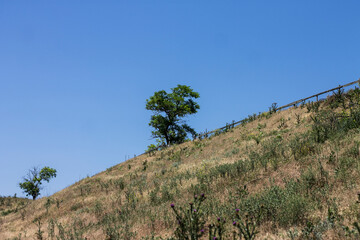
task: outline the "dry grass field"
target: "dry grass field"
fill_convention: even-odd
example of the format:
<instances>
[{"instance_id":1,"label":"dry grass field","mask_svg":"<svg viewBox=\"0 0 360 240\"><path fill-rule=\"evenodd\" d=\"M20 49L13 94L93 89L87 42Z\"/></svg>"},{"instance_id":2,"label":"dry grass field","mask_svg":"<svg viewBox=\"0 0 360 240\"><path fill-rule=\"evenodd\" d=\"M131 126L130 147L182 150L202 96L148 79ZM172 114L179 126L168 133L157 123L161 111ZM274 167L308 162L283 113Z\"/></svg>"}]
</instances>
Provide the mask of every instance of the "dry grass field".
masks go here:
<instances>
[{"instance_id":1,"label":"dry grass field","mask_svg":"<svg viewBox=\"0 0 360 240\"><path fill-rule=\"evenodd\" d=\"M360 204L358 197L360 182L360 90L351 90L345 94L332 96L320 102L303 104L277 113L264 113L250 117L246 123L216 134L206 139L187 142L152 153L139 156L112 167L94 176L86 178L49 197L44 197L35 201L16 198L3 198L0 202L0 239L210 239L238 239L359 239ZM201 201L201 209L192 209ZM179 212L182 218L176 218L175 211ZM190 235L198 230L198 235ZM252 228L253 234L248 235Z\"/></svg>"}]
</instances>

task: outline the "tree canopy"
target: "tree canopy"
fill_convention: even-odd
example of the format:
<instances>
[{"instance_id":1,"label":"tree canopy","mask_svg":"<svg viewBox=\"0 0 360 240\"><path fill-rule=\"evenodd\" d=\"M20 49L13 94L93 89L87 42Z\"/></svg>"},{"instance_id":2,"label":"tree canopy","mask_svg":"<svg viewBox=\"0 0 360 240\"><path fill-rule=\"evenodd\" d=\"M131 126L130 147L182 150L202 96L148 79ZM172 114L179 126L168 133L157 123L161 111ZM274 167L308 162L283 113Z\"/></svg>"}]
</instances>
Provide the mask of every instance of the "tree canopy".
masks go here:
<instances>
[{"instance_id":1,"label":"tree canopy","mask_svg":"<svg viewBox=\"0 0 360 240\"><path fill-rule=\"evenodd\" d=\"M39 195L40 195L40 193L42 181L47 181L48 183L51 178L56 177L56 170L52 168L48 167L45 167L40 170L38 168L34 167L34 168L30 169L26 177L24 177L23 182L19 184L20 188L26 193L26 196L32 196L34 201Z\"/></svg>"},{"instance_id":2,"label":"tree canopy","mask_svg":"<svg viewBox=\"0 0 360 240\"><path fill-rule=\"evenodd\" d=\"M161 140L164 144L169 145L184 142L188 133L192 134L194 138L196 134L194 129L187 125L183 119L187 115L195 114L200 107L194 100L200 97L199 93L193 91L189 86L183 85L179 85L176 87L171 89L171 94L163 90L153 93L155 94L148 99L147 98L146 109L155 112L151 117L149 125L155 129L152 133L152 136Z\"/></svg>"}]
</instances>

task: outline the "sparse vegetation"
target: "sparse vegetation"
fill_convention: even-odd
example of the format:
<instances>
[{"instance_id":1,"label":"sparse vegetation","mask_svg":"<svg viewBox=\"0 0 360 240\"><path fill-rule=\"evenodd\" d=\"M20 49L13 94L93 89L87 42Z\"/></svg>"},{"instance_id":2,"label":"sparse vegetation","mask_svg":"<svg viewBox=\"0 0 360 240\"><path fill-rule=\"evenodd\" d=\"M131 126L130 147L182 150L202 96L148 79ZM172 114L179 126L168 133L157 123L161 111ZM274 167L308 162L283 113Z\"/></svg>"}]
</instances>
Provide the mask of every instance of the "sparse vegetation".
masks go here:
<instances>
[{"instance_id":1,"label":"sparse vegetation","mask_svg":"<svg viewBox=\"0 0 360 240\"><path fill-rule=\"evenodd\" d=\"M5 238L22 239L32 238L53 239L199 239L323 239L358 239L360 235L360 212L358 191L360 175L360 91L356 89L345 92L337 92L322 102L302 103L303 107L269 113L251 115L240 126L228 128L207 138L172 146L152 153L139 156L95 176L84 179L53 196L32 201L16 198L0 198L0 239L6 232ZM11 233L10 226L13 222L16 230ZM28 227L22 229L15 224Z\"/></svg>"}]
</instances>

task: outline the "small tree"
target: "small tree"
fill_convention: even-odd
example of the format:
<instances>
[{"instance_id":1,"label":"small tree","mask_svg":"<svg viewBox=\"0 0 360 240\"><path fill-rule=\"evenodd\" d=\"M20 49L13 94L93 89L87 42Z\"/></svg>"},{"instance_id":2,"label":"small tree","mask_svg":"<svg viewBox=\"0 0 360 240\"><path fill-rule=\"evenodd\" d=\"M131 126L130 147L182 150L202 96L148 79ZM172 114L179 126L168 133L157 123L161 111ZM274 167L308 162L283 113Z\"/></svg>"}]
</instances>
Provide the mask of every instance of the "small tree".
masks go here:
<instances>
[{"instance_id":1,"label":"small tree","mask_svg":"<svg viewBox=\"0 0 360 240\"><path fill-rule=\"evenodd\" d=\"M185 122L182 118L188 115L196 113L200 107L193 99L199 98L199 93L195 92L188 86L182 85L178 85L177 87L171 89L172 91L170 94L163 90L156 92L147 100L146 109L154 112L155 114L151 116L151 120L149 125L156 129L152 133L152 137L160 139L167 145L184 142L188 133L192 134L194 138L196 134L195 130L183 122Z\"/></svg>"},{"instance_id":2,"label":"small tree","mask_svg":"<svg viewBox=\"0 0 360 240\"><path fill-rule=\"evenodd\" d=\"M34 168L30 169L26 177L23 178L24 181L21 183L19 183L20 188L23 189L24 193L26 193L26 196L32 196L34 201L40 194L40 193L42 181L47 181L48 183L51 178L56 177L56 170L52 168L48 167L45 167L40 170L36 167L32 167Z\"/></svg>"}]
</instances>

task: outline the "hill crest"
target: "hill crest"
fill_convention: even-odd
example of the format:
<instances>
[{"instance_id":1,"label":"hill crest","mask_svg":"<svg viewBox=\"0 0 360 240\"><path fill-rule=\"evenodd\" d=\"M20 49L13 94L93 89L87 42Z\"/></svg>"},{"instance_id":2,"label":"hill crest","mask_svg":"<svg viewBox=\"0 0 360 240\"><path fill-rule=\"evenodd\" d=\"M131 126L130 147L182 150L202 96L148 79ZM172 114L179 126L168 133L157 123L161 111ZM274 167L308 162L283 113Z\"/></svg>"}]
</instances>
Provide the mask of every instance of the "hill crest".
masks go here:
<instances>
[{"instance_id":1,"label":"hill crest","mask_svg":"<svg viewBox=\"0 0 360 240\"><path fill-rule=\"evenodd\" d=\"M357 221L357 189L360 172L359 156L360 134L357 123L360 127L359 107L360 95L359 90L350 90L339 98L332 96L321 102L311 102L279 112L261 114L242 125L217 132L211 138L187 142L149 154L145 154L114 166L92 177L83 179L69 187L60 191L49 197L14 205L2 211L0 230L0 239L32 239L40 234L46 239L72 239L148 239L157 236L170 239L178 225L170 204L187 208L194 195L204 193L207 197L202 208L205 231L209 232L208 224L217 222L217 218L227 218L227 223L224 229L228 240L234 229L231 223L235 217L234 210L238 209L247 214L258 211L260 205L265 206L266 214L260 217L257 237L272 239L289 239L289 234L295 239L320 233L333 239L343 239L344 236L357 237L356 229L350 224ZM348 227L349 231L344 231L342 227Z\"/></svg>"}]
</instances>

